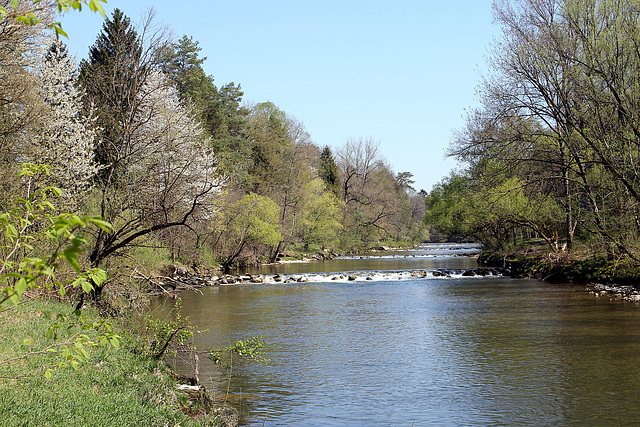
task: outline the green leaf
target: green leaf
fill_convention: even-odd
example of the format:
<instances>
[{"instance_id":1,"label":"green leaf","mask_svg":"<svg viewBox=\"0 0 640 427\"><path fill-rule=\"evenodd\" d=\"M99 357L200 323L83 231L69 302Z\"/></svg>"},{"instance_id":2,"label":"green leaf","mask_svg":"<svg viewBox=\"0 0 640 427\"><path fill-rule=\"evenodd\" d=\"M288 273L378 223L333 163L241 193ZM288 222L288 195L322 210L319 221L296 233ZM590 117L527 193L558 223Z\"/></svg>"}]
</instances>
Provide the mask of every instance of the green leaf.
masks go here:
<instances>
[{"instance_id":1,"label":"green leaf","mask_svg":"<svg viewBox=\"0 0 640 427\"><path fill-rule=\"evenodd\" d=\"M107 278L107 275L105 271L97 268L90 271L88 276L90 280L98 286L99 286L103 283L104 283Z\"/></svg>"},{"instance_id":2,"label":"green leaf","mask_svg":"<svg viewBox=\"0 0 640 427\"><path fill-rule=\"evenodd\" d=\"M24 277L21 277L14 286L14 289L18 296L22 296L24 292L27 288L27 282Z\"/></svg>"},{"instance_id":3,"label":"green leaf","mask_svg":"<svg viewBox=\"0 0 640 427\"><path fill-rule=\"evenodd\" d=\"M100 3L100 2L105 0L91 0L89 4L90 9L95 12L100 13L104 18L105 14L105 11L103 7Z\"/></svg>"},{"instance_id":4,"label":"green leaf","mask_svg":"<svg viewBox=\"0 0 640 427\"><path fill-rule=\"evenodd\" d=\"M11 7L16 10L19 8L19 1L17 0L11 0Z\"/></svg>"},{"instance_id":5,"label":"green leaf","mask_svg":"<svg viewBox=\"0 0 640 427\"><path fill-rule=\"evenodd\" d=\"M112 229L112 225L108 222L103 220L100 216L96 216L96 217L89 218L89 221L95 224L105 231L109 231Z\"/></svg>"},{"instance_id":6,"label":"green leaf","mask_svg":"<svg viewBox=\"0 0 640 427\"><path fill-rule=\"evenodd\" d=\"M69 38L67 33L63 30L60 23L56 23L52 25L52 27L54 30L56 35L56 39L59 39L60 35L61 36L68 39Z\"/></svg>"},{"instance_id":7,"label":"green leaf","mask_svg":"<svg viewBox=\"0 0 640 427\"><path fill-rule=\"evenodd\" d=\"M63 255L66 260L77 272L81 272L81 269L78 258L78 254L79 250L78 250L77 246L72 246L67 248L63 251Z\"/></svg>"},{"instance_id":8,"label":"green leaf","mask_svg":"<svg viewBox=\"0 0 640 427\"><path fill-rule=\"evenodd\" d=\"M10 301L15 305L17 305L19 302L19 296L15 293L10 296Z\"/></svg>"},{"instance_id":9,"label":"green leaf","mask_svg":"<svg viewBox=\"0 0 640 427\"><path fill-rule=\"evenodd\" d=\"M8 233L11 236L16 236L18 235L18 231L17 230L13 224L9 224L7 225Z\"/></svg>"},{"instance_id":10,"label":"green leaf","mask_svg":"<svg viewBox=\"0 0 640 427\"><path fill-rule=\"evenodd\" d=\"M109 341L114 348L118 349L120 345L119 337L117 336L113 336L109 338Z\"/></svg>"},{"instance_id":11,"label":"green leaf","mask_svg":"<svg viewBox=\"0 0 640 427\"><path fill-rule=\"evenodd\" d=\"M45 378L50 379L51 379L53 375L53 371L51 369L47 369L45 372Z\"/></svg>"},{"instance_id":12,"label":"green leaf","mask_svg":"<svg viewBox=\"0 0 640 427\"><path fill-rule=\"evenodd\" d=\"M89 293L94 290L94 288L89 281L85 280L84 279L81 283L83 291L86 293Z\"/></svg>"}]
</instances>

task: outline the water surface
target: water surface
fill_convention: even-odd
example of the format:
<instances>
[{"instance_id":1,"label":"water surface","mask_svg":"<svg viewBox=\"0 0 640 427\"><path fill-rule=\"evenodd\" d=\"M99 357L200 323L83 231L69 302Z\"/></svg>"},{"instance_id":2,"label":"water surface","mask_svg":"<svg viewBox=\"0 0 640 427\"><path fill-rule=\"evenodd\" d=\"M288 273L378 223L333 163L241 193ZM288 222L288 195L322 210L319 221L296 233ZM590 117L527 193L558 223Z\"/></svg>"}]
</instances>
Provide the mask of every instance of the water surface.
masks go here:
<instances>
[{"instance_id":1,"label":"water surface","mask_svg":"<svg viewBox=\"0 0 640 427\"><path fill-rule=\"evenodd\" d=\"M272 364L265 366L236 361L230 383L213 366L201 365L201 379L220 401L226 398L241 407L243 419L248 425L287 426L538 425L633 425L640 422L637 407L640 396L640 306L590 295L582 287L550 285L536 281L496 277L436 277L395 279L389 274L389 280L327 281L224 286L204 289L204 295L182 293L184 310L197 327L210 329L198 337L200 347L228 345L231 341L264 334ZM398 263L407 262L407 269L474 267L474 259L445 255L440 259L424 257L419 261L404 258L390 261L383 270L398 271Z\"/></svg>"}]
</instances>

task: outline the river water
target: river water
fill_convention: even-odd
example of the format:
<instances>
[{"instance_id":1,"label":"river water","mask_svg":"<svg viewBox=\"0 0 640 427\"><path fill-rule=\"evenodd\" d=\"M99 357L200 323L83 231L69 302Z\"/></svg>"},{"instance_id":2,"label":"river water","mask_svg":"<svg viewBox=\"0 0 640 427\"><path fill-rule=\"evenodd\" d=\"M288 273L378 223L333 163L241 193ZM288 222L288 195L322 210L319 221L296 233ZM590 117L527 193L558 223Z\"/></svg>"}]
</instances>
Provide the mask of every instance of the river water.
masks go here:
<instances>
[{"instance_id":1,"label":"river water","mask_svg":"<svg viewBox=\"0 0 640 427\"><path fill-rule=\"evenodd\" d=\"M200 379L219 401L228 401L241 409L241 421L247 425L286 426L542 426L616 426L640 424L640 304L591 295L582 286L552 285L537 281L495 276L462 277L460 270L476 266L474 258L462 256L473 248L441 245L394 253L386 252L359 257L303 264L287 264L263 269L263 274L280 274L282 278L296 278L303 272L310 272L308 282L249 284L204 288L204 295L181 293L183 310L197 328L210 330L197 336L198 348L221 347L237 340L264 334L271 363L266 366L244 361L234 361L233 376L227 377L201 357ZM433 270L446 272L446 277L433 277ZM428 270L429 274L415 274L420 269ZM348 280L348 274L356 275L356 280ZM157 301L166 307L171 301Z\"/></svg>"}]
</instances>

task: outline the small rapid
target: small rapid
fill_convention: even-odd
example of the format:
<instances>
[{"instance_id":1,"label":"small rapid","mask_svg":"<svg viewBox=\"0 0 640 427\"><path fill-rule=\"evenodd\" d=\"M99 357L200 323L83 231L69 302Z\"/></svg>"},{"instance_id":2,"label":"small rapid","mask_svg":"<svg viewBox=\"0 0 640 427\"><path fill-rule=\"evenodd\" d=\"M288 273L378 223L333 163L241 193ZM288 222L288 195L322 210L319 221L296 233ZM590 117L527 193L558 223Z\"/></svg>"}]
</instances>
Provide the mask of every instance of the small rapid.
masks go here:
<instances>
[{"instance_id":1,"label":"small rapid","mask_svg":"<svg viewBox=\"0 0 640 427\"><path fill-rule=\"evenodd\" d=\"M301 282L321 283L330 282L339 282L382 281L386 282L394 281L426 279L469 278L500 277L504 276L502 270L493 268L475 268L473 269L444 269L422 270L378 271L347 271L323 273L295 274L280 274L262 275L254 276L250 275L242 276L236 276L235 282L225 283L223 285L231 285L244 282L249 283L260 283L267 284Z\"/></svg>"}]
</instances>

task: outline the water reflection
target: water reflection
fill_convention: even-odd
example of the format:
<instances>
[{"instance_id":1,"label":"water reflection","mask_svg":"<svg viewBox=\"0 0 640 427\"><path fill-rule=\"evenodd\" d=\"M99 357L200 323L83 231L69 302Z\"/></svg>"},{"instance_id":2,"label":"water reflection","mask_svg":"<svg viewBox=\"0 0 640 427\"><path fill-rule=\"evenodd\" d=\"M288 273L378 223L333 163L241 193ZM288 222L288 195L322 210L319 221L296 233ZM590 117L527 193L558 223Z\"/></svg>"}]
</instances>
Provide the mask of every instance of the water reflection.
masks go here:
<instances>
[{"instance_id":1,"label":"water reflection","mask_svg":"<svg viewBox=\"0 0 640 427\"><path fill-rule=\"evenodd\" d=\"M205 296L183 293L183 306L194 324L211 331L200 336L200 347L225 345L234 340L265 334L272 364L267 367L241 362L233 368L239 376L232 379L229 397L241 404L248 424L333 426L388 425L545 425L631 425L638 420L636 405L639 397L640 311L636 304L598 299L574 287L554 286L534 281L491 277L480 279L464 278L334 283L330 282L232 286L205 289ZM206 385L224 399L228 382L212 367L204 367Z\"/></svg>"}]
</instances>

